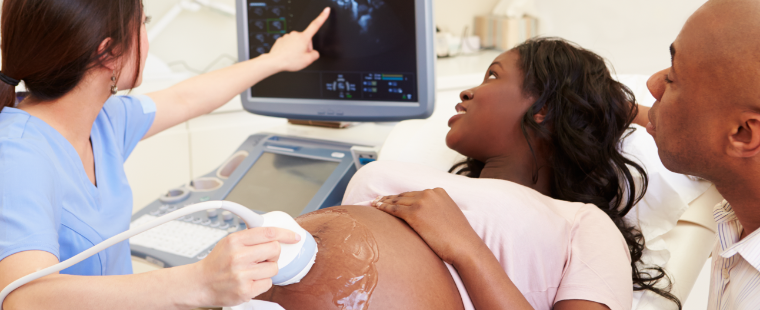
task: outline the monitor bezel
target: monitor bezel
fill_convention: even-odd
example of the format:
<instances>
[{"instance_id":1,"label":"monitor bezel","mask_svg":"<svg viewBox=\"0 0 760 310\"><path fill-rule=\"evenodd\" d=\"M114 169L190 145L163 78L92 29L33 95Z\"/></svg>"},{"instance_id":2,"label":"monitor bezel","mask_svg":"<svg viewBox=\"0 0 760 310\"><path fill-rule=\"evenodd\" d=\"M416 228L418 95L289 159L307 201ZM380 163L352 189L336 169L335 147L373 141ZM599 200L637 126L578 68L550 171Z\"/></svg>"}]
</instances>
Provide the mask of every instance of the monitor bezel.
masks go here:
<instances>
[{"instance_id":1,"label":"monitor bezel","mask_svg":"<svg viewBox=\"0 0 760 310\"><path fill-rule=\"evenodd\" d=\"M255 114L293 119L332 121L398 121L408 119L415 119L426 118L433 114L435 98L435 71L434 28L432 0L415 0L415 10L417 63L416 74L418 100L413 102L354 100L303 99L297 98L274 98L252 97L251 88L246 89L240 96L244 109ZM247 0L236 0L237 14L238 53L240 62L250 59L247 8Z\"/></svg>"}]
</instances>

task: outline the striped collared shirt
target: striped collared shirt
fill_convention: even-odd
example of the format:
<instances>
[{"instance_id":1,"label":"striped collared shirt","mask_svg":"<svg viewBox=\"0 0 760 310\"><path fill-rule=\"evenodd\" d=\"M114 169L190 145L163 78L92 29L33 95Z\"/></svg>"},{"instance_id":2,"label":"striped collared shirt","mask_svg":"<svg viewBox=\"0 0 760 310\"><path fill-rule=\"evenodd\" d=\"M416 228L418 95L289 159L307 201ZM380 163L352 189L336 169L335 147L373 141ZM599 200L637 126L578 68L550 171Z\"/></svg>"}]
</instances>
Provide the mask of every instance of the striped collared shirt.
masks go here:
<instances>
[{"instance_id":1,"label":"striped collared shirt","mask_svg":"<svg viewBox=\"0 0 760 310\"><path fill-rule=\"evenodd\" d=\"M755 310L760 309L760 228L742 240L739 240L743 229L730 204L724 200L715 207L714 216L718 227L716 244L712 253L712 262L711 283L708 306L708 310L739 310L750 309Z\"/></svg>"}]
</instances>

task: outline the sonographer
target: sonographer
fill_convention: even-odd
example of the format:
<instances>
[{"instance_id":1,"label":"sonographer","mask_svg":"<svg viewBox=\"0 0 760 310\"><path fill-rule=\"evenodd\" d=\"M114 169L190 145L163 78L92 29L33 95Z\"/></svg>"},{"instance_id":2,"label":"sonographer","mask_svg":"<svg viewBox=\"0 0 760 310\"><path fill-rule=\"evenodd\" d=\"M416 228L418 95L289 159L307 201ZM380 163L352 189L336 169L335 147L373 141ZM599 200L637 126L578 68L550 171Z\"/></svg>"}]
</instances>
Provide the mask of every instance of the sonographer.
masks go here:
<instances>
[{"instance_id":1,"label":"sonographer","mask_svg":"<svg viewBox=\"0 0 760 310\"><path fill-rule=\"evenodd\" d=\"M132 193L122 166L139 141L192 118L211 112L261 80L277 72L301 70L319 57L310 40L330 14L327 8L302 32L292 32L277 40L268 54L213 72L189 79L167 89L140 96L116 96L116 92L140 86L148 48L142 0L4 0L2 4L0 96L0 270L0 288L26 275L69 258L129 228L132 206ZM195 264L132 275L129 243L124 241L62 272L41 278L14 291L4 303L4 309L187 309L208 305L237 305L267 290L278 269L276 261L280 252L279 243L296 243L298 238L292 231L272 228L257 228L235 233L220 241L207 258ZM16 105L15 86L23 82L30 94Z\"/></svg>"}]
</instances>

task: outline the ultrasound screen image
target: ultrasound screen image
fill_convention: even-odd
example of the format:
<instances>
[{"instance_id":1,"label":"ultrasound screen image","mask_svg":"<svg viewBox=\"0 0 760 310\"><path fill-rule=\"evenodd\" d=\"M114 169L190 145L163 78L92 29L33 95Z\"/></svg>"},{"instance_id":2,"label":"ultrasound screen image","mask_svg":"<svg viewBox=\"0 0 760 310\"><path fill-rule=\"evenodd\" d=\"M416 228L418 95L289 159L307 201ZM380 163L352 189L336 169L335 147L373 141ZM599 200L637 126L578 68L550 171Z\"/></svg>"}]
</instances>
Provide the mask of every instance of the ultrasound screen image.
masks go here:
<instances>
[{"instance_id":1,"label":"ultrasound screen image","mask_svg":"<svg viewBox=\"0 0 760 310\"><path fill-rule=\"evenodd\" d=\"M313 39L314 48L320 52L320 59L302 71L279 73L260 82L251 89L252 97L347 100L363 100L417 102L417 90L416 71L417 65L415 23L415 1L411 0L248 0L248 21L250 57L254 58L269 51L277 38L291 31L303 31L316 16L326 7L331 7L330 17Z\"/></svg>"},{"instance_id":2,"label":"ultrasound screen image","mask_svg":"<svg viewBox=\"0 0 760 310\"><path fill-rule=\"evenodd\" d=\"M280 211L286 212L293 217L298 217L314 196L338 166L339 162L335 162L264 152L256 162L242 178L225 199L226 200L238 203L254 210L263 212Z\"/></svg>"}]
</instances>

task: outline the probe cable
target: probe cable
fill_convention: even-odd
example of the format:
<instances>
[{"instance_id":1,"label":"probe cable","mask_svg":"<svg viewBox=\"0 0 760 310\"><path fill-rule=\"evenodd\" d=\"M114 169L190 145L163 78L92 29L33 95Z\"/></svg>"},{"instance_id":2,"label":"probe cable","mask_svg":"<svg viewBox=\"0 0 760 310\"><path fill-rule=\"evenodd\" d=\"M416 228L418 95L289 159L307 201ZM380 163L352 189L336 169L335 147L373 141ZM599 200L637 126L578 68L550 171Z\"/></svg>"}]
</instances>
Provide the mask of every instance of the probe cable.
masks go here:
<instances>
[{"instance_id":1,"label":"probe cable","mask_svg":"<svg viewBox=\"0 0 760 310\"><path fill-rule=\"evenodd\" d=\"M19 279L11 283L0 292L0 310L3 310L2 305L6 297L16 289L32 281L65 269L74 265L96 254L105 249L155 227L176 219L193 213L210 209L223 209L231 212L241 217L249 228L259 227L263 225L264 221L264 217L241 205L230 201L208 201L188 206L160 217L150 222L128 230L106 240L64 261L57 264L35 272Z\"/></svg>"}]
</instances>

